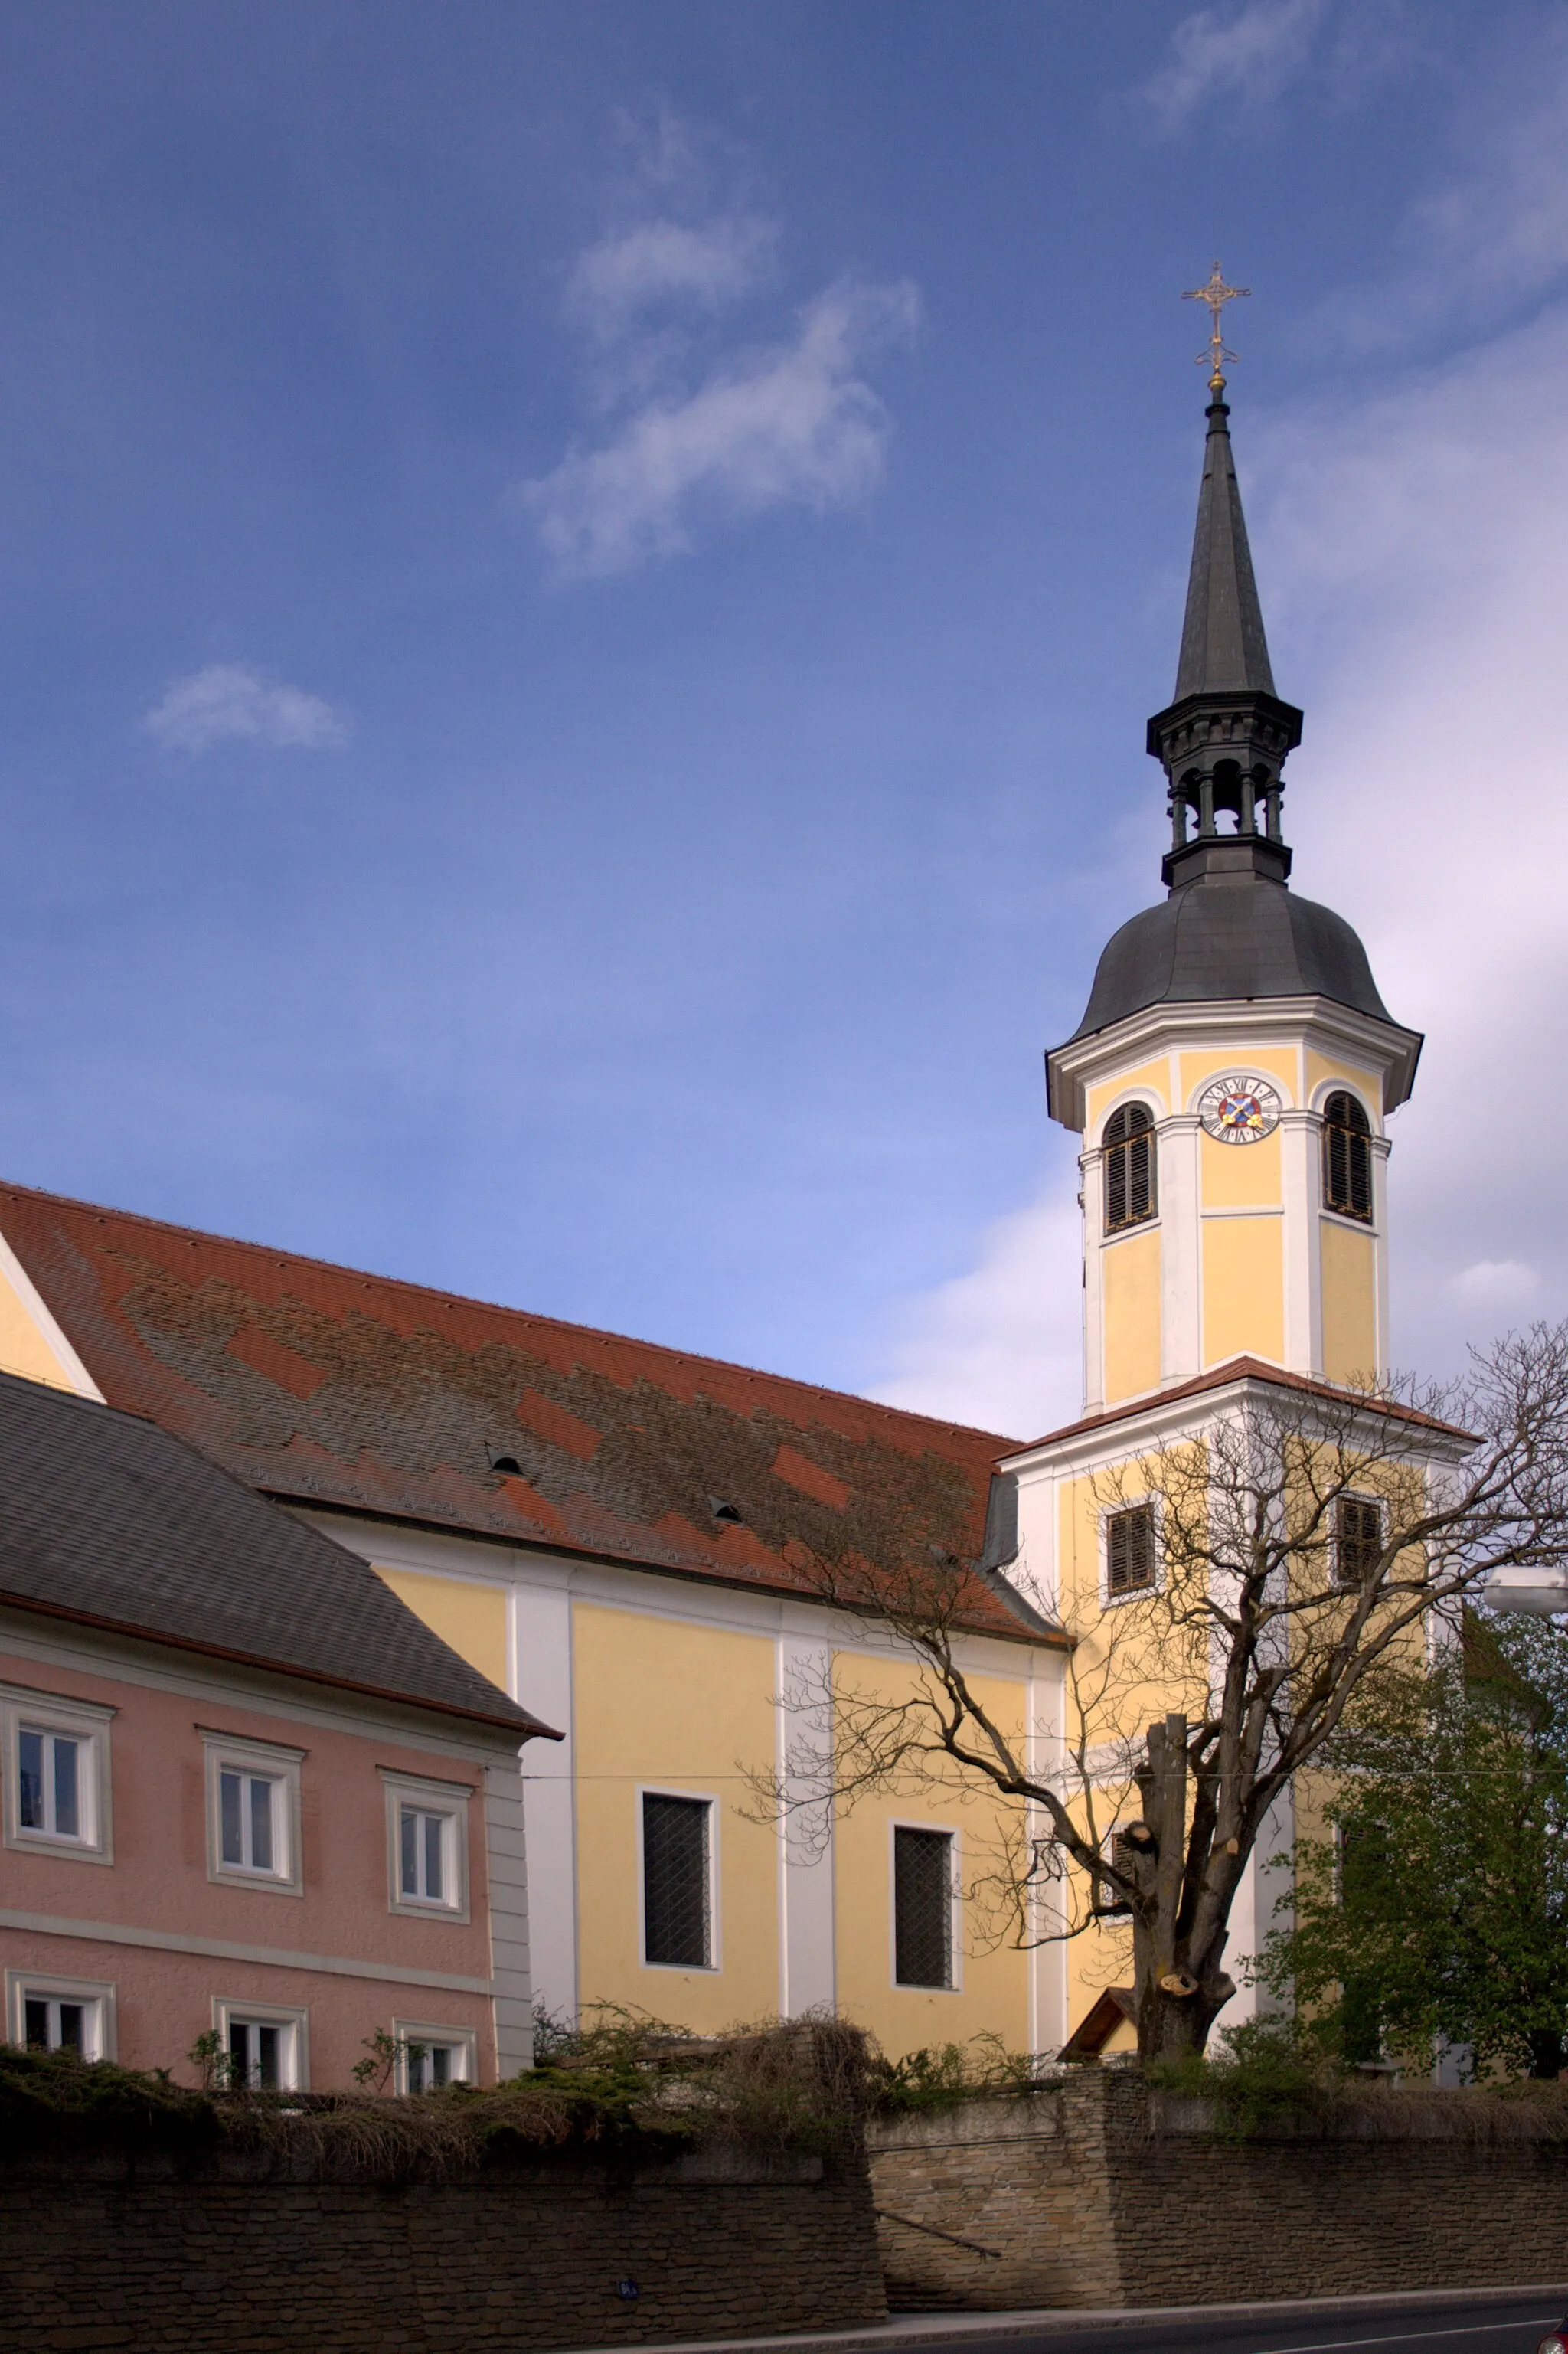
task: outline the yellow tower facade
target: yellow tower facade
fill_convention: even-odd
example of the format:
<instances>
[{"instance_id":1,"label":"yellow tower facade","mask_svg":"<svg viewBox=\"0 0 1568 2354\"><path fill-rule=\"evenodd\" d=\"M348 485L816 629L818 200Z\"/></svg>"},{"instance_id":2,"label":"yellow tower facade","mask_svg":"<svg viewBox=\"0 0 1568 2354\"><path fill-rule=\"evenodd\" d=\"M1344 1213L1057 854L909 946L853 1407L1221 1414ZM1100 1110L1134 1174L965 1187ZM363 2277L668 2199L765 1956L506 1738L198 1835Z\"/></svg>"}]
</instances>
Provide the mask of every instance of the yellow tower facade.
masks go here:
<instances>
[{"instance_id":1,"label":"yellow tower facade","mask_svg":"<svg viewBox=\"0 0 1568 2354\"><path fill-rule=\"evenodd\" d=\"M1306 993L1274 1001L1151 1005L1076 1042L1053 1058L1056 1114L1082 1135L1085 1412L1123 1405L1244 1356L1347 1386L1373 1380L1388 1364L1386 1118L1407 1092L1415 1053L1410 1035L1324 996Z\"/></svg>"}]
</instances>

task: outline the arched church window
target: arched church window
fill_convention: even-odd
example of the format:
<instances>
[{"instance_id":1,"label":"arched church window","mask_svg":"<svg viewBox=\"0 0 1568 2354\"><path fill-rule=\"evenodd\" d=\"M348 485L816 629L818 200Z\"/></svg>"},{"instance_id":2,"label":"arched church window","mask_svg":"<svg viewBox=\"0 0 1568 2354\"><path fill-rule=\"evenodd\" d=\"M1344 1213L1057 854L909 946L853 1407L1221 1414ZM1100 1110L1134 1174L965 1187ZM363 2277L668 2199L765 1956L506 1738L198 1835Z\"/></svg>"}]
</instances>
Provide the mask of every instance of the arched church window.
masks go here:
<instances>
[{"instance_id":1,"label":"arched church window","mask_svg":"<svg viewBox=\"0 0 1568 2354\"><path fill-rule=\"evenodd\" d=\"M1154 1217L1156 1206L1155 1142L1152 1113L1143 1104L1132 1104L1118 1109L1107 1123L1103 1136L1105 1228L1107 1234Z\"/></svg>"},{"instance_id":2,"label":"arched church window","mask_svg":"<svg viewBox=\"0 0 1568 2354\"><path fill-rule=\"evenodd\" d=\"M1324 1199L1327 1206L1341 1214L1369 1223L1372 1215L1372 1189L1370 1121L1361 1103L1347 1091L1337 1091L1329 1097L1324 1108L1323 1150Z\"/></svg>"}]
</instances>

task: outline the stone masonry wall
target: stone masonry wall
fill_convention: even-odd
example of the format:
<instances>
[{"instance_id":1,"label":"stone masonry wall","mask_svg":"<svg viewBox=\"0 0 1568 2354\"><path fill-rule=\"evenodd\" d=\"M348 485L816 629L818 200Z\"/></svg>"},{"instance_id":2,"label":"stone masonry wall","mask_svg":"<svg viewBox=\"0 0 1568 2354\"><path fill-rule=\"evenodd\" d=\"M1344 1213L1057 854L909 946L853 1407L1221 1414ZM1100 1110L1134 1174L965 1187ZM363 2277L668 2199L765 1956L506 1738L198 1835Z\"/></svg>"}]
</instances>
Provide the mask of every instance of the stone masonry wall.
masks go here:
<instances>
[{"instance_id":1,"label":"stone masonry wall","mask_svg":"<svg viewBox=\"0 0 1568 2354\"><path fill-rule=\"evenodd\" d=\"M765 2161L722 2150L630 2171L569 2158L458 2182L395 2186L275 2179L231 2162L197 2173L102 2152L86 2163L7 2167L0 2197L0 2348L15 2354L481 2354L853 2325L886 2315L866 2178L861 2167ZM638 2283L635 2301L619 2295L621 2281Z\"/></svg>"},{"instance_id":2,"label":"stone masonry wall","mask_svg":"<svg viewBox=\"0 0 1568 2354\"><path fill-rule=\"evenodd\" d=\"M1170 2305L1411 2288L1557 2282L1568 2275L1568 2149L1534 2142L1477 2147L1451 2136L1397 2140L1291 2137L1228 2142L1204 2132L1195 2105L1161 2103L1130 2070L1090 2067L1021 2101L976 2103L948 2114L882 2125L873 2132L872 2175L890 2304L896 2309Z\"/></svg>"}]
</instances>

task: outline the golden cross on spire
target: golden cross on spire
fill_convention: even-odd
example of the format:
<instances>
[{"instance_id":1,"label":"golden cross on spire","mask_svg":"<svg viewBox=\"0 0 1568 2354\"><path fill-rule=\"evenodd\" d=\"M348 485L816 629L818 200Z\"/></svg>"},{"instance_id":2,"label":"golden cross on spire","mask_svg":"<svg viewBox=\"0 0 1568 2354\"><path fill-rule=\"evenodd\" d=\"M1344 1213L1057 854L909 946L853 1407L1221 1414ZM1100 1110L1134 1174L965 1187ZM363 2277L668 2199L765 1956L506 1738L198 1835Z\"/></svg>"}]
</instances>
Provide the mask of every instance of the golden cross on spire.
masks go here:
<instances>
[{"instance_id":1,"label":"golden cross on spire","mask_svg":"<svg viewBox=\"0 0 1568 2354\"><path fill-rule=\"evenodd\" d=\"M1249 296L1251 290L1226 285L1220 264L1217 260L1213 264L1210 280L1202 287L1184 292L1182 299L1201 301L1211 309L1212 332L1208 345L1195 356L1197 364L1211 366L1210 387L1217 394L1224 388L1224 366L1235 362L1238 355L1225 346L1222 333L1223 306L1231 300Z\"/></svg>"}]
</instances>

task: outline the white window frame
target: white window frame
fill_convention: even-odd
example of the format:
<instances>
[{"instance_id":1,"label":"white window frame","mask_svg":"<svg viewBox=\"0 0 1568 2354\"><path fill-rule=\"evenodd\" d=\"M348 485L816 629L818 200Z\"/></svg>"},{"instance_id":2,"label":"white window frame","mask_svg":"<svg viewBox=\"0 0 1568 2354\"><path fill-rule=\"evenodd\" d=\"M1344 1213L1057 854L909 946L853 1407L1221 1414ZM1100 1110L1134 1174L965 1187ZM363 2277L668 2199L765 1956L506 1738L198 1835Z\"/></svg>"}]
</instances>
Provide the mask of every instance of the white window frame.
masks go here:
<instances>
[{"instance_id":1,"label":"white window frame","mask_svg":"<svg viewBox=\"0 0 1568 2354\"><path fill-rule=\"evenodd\" d=\"M889 1819L887 1848L888 1935L888 1984L896 1994L942 1997L962 1992L963 1961L960 1833L953 1825L919 1819L898 1817ZM941 1835L948 1840L950 1873L950 1914L948 1937L949 1983L945 1986L919 1986L897 1978L896 1858L895 1832L901 1829Z\"/></svg>"},{"instance_id":2,"label":"white window frame","mask_svg":"<svg viewBox=\"0 0 1568 2354\"><path fill-rule=\"evenodd\" d=\"M212 1882L269 1893L299 1896L303 1895L301 1786L301 1767L308 1751L198 1726L205 1750L205 1788L207 1830L207 1877ZM275 1862L270 1872L225 1862L222 1850L221 1775L226 1767L270 1778L282 1786L273 1816Z\"/></svg>"},{"instance_id":3,"label":"white window frame","mask_svg":"<svg viewBox=\"0 0 1568 2354\"><path fill-rule=\"evenodd\" d=\"M1101 1508L1098 1522L1098 1575L1100 1608L1113 1609L1146 1600L1162 1592L1165 1580L1162 1500L1155 1492L1121 1498ZM1155 1550L1155 1574L1151 1583L1112 1594L1109 1584L1109 1522L1121 1512L1140 1509L1150 1509L1153 1518Z\"/></svg>"},{"instance_id":4,"label":"white window frame","mask_svg":"<svg viewBox=\"0 0 1568 2354\"><path fill-rule=\"evenodd\" d=\"M113 1861L110 1729L116 1709L25 1687L0 1684L0 1713L4 1744L4 1841L7 1848L74 1861L111 1865ZM63 1836L26 1827L21 1824L19 1739L23 1728L62 1734L79 1743L83 1754L79 1762L79 1800L84 1827L77 1836Z\"/></svg>"},{"instance_id":5,"label":"white window frame","mask_svg":"<svg viewBox=\"0 0 1568 2354\"><path fill-rule=\"evenodd\" d=\"M309 2089L309 2011L305 2009L214 1996L212 1999L213 2027L222 2056L228 2057L233 2024L277 2027L288 2040L281 2043L280 2082L276 2089L282 2091L304 2091Z\"/></svg>"},{"instance_id":6,"label":"white window frame","mask_svg":"<svg viewBox=\"0 0 1568 2354\"><path fill-rule=\"evenodd\" d=\"M471 1918L469 1864L470 1812L475 1787L469 1783L415 1776L379 1767L386 1796L388 1907L392 1913L424 1920L467 1924ZM447 1817L450 1827L444 1841L444 1856L451 1873L451 1895L437 1901L404 1895L401 1880L401 1815L404 1805Z\"/></svg>"},{"instance_id":7,"label":"white window frame","mask_svg":"<svg viewBox=\"0 0 1568 2354\"><path fill-rule=\"evenodd\" d=\"M91 2051L84 2048L82 2057L87 2060L114 2060L117 2056L116 1988L115 1984L63 1978L44 1972L7 1969L5 1978L5 2031L10 2041L20 2047L26 2041L25 2004L28 1999L77 2002L92 2011Z\"/></svg>"},{"instance_id":8,"label":"white window frame","mask_svg":"<svg viewBox=\"0 0 1568 2354\"><path fill-rule=\"evenodd\" d=\"M1334 1500L1330 1532L1330 1583L1336 1590L1350 1593L1358 1590L1359 1582L1354 1585L1341 1575L1340 1508L1346 1503L1373 1507L1378 1516L1380 1550L1385 1540L1387 1522L1387 1502L1384 1498L1361 1491L1344 1490Z\"/></svg>"},{"instance_id":9,"label":"white window frame","mask_svg":"<svg viewBox=\"0 0 1568 2354\"><path fill-rule=\"evenodd\" d=\"M398 2094L408 2094L408 2054L410 2046L442 2046L453 2053L451 2082L473 2085L478 2082L478 2031L445 2023L424 2023L394 2019L393 2034L397 2049L396 2084Z\"/></svg>"},{"instance_id":10,"label":"white window frame","mask_svg":"<svg viewBox=\"0 0 1568 2354\"><path fill-rule=\"evenodd\" d=\"M722 1919L718 1799L713 1793L660 1784L637 1784L634 1794L636 1811L636 1875L639 1965L644 1969L683 1975L717 1975L722 1969ZM658 1963L648 1959L646 1904L647 1887L644 1829L644 1797L651 1796L700 1802L706 1808L706 1845L708 1957L705 1964Z\"/></svg>"}]
</instances>

